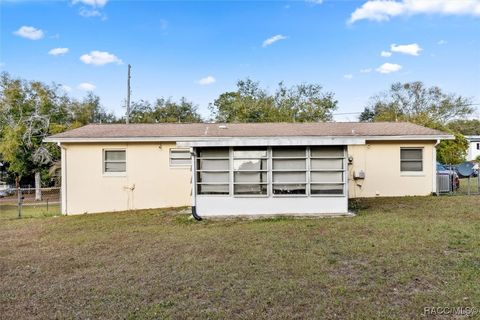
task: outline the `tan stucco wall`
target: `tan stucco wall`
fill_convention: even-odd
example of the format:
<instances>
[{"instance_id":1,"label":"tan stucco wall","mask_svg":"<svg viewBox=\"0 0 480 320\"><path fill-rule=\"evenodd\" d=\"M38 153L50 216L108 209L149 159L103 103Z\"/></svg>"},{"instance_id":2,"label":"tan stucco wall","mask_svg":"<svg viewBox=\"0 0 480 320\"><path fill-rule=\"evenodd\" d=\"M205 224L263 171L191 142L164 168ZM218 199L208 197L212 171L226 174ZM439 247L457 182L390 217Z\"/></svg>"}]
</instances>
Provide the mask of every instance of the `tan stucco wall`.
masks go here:
<instances>
[{"instance_id":1,"label":"tan stucco wall","mask_svg":"<svg viewBox=\"0 0 480 320\"><path fill-rule=\"evenodd\" d=\"M65 194L62 200L63 211L67 214L75 214L99 212L182 206L187 206L191 204L191 176L190 167L169 167L169 148L175 148L175 143L135 143L129 144L62 144L63 166L65 176L63 181ZM103 149L110 148L126 148L126 174L122 176L110 176L103 173Z\"/></svg>"},{"instance_id":2,"label":"tan stucco wall","mask_svg":"<svg viewBox=\"0 0 480 320\"><path fill-rule=\"evenodd\" d=\"M348 155L353 157L353 162L348 165L349 187L349 198L385 196L401 196L428 195L435 191L436 188L434 179L436 167L434 164L435 154L435 141L421 142L377 142L367 141L367 145L362 145L348 146ZM400 171L400 147L419 147L423 148L423 172L407 173ZM359 172L363 170L365 174L365 179L361 180L353 180L353 172Z\"/></svg>"}]
</instances>

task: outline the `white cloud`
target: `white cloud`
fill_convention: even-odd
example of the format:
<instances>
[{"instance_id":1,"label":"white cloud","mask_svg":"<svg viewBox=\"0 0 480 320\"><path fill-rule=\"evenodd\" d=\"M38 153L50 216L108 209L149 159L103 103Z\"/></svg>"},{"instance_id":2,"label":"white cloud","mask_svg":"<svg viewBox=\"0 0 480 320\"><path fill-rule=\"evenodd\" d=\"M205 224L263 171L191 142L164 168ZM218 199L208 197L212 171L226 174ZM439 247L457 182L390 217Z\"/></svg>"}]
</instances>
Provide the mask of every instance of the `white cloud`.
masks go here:
<instances>
[{"instance_id":1,"label":"white cloud","mask_svg":"<svg viewBox=\"0 0 480 320\"><path fill-rule=\"evenodd\" d=\"M108 52L96 51L92 51L88 54L85 54L80 57L80 60L86 64L91 64L99 66L111 63L122 64L123 62L116 56L115 55Z\"/></svg>"},{"instance_id":2,"label":"white cloud","mask_svg":"<svg viewBox=\"0 0 480 320\"><path fill-rule=\"evenodd\" d=\"M14 32L15 35L32 40L38 40L43 38L44 36L44 32L40 29L30 26L23 26L18 29L18 30Z\"/></svg>"},{"instance_id":3,"label":"white cloud","mask_svg":"<svg viewBox=\"0 0 480 320\"><path fill-rule=\"evenodd\" d=\"M360 72L363 73L369 73L373 71L373 69L371 68L364 68L366 69L361 69Z\"/></svg>"},{"instance_id":4,"label":"white cloud","mask_svg":"<svg viewBox=\"0 0 480 320\"><path fill-rule=\"evenodd\" d=\"M393 52L402 53L404 54L418 56L420 52L420 51L424 50L416 43L412 43L414 44L400 45L393 44L390 46L390 50Z\"/></svg>"},{"instance_id":5,"label":"white cloud","mask_svg":"<svg viewBox=\"0 0 480 320\"><path fill-rule=\"evenodd\" d=\"M262 46L262 47L266 47L269 46L278 41L287 39L287 37L283 35L279 34L274 36L273 36L263 41Z\"/></svg>"},{"instance_id":6,"label":"white cloud","mask_svg":"<svg viewBox=\"0 0 480 320\"><path fill-rule=\"evenodd\" d=\"M385 63L376 69L376 71L383 74L387 74L399 71L401 68L402 70L402 66L398 64L389 63Z\"/></svg>"},{"instance_id":7,"label":"white cloud","mask_svg":"<svg viewBox=\"0 0 480 320\"><path fill-rule=\"evenodd\" d=\"M108 0L74 0L73 3L74 4L79 3L90 6L102 8L103 7L107 4Z\"/></svg>"},{"instance_id":8,"label":"white cloud","mask_svg":"<svg viewBox=\"0 0 480 320\"><path fill-rule=\"evenodd\" d=\"M447 44L447 41L445 40L440 40L436 43L439 45L443 45Z\"/></svg>"},{"instance_id":9,"label":"white cloud","mask_svg":"<svg viewBox=\"0 0 480 320\"><path fill-rule=\"evenodd\" d=\"M345 74L343 77L348 80L349 80L353 79L353 75L351 74Z\"/></svg>"},{"instance_id":10,"label":"white cloud","mask_svg":"<svg viewBox=\"0 0 480 320\"><path fill-rule=\"evenodd\" d=\"M216 82L216 79L212 76L211 75L204 77L197 81L198 84L203 85L208 85L212 84Z\"/></svg>"},{"instance_id":11,"label":"white cloud","mask_svg":"<svg viewBox=\"0 0 480 320\"><path fill-rule=\"evenodd\" d=\"M88 18L93 17L98 17L103 16L101 12L96 9L91 9L83 7L81 7L79 12L80 16Z\"/></svg>"},{"instance_id":12,"label":"white cloud","mask_svg":"<svg viewBox=\"0 0 480 320\"><path fill-rule=\"evenodd\" d=\"M51 49L48 53L50 55L56 56L63 55L69 52L69 48L53 48L55 49Z\"/></svg>"},{"instance_id":13,"label":"white cloud","mask_svg":"<svg viewBox=\"0 0 480 320\"><path fill-rule=\"evenodd\" d=\"M381 57L390 57L392 54L392 52L388 51L381 51Z\"/></svg>"},{"instance_id":14,"label":"white cloud","mask_svg":"<svg viewBox=\"0 0 480 320\"><path fill-rule=\"evenodd\" d=\"M306 0L306 2L311 3L317 5L319 5L323 3L323 0Z\"/></svg>"},{"instance_id":15,"label":"white cloud","mask_svg":"<svg viewBox=\"0 0 480 320\"><path fill-rule=\"evenodd\" d=\"M80 83L77 87L79 90L86 91L92 91L96 89L96 86L93 84L86 82L82 82L84 83Z\"/></svg>"},{"instance_id":16,"label":"white cloud","mask_svg":"<svg viewBox=\"0 0 480 320\"><path fill-rule=\"evenodd\" d=\"M408 16L419 14L459 15L467 15L480 16L480 1L476 0L402 0L398 1L386 0L368 0L360 7L355 10L350 16L349 23L353 23L360 20L387 21L393 17L405 15Z\"/></svg>"}]
</instances>

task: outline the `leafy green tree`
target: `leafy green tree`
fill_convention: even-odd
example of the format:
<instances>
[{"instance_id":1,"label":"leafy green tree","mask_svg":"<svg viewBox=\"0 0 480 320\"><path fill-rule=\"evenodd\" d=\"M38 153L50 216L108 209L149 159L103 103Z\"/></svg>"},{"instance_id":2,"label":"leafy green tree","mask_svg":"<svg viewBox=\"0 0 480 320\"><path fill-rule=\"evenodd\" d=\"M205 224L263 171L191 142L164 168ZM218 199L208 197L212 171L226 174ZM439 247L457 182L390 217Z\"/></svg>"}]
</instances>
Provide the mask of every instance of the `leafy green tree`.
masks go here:
<instances>
[{"instance_id":1,"label":"leafy green tree","mask_svg":"<svg viewBox=\"0 0 480 320\"><path fill-rule=\"evenodd\" d=\"M334 94L330 92L323 92L322 86L315 84L301 84L288 88L281 82L273 95L260 87L259 83L249 79L237 81L237 90L233 92L227 92L220 95L210 107L214 120L221 122L315 122L332 120L332 112L337 109L337 102L334 98Z\"/></svg>"},{"instance_id":2,"label":"leafy green tree","mask_svg":"<svg viewBox=\"0 0 480 320\"><path fill-rule=\"evenodd\" d=\"M448 121L460 117L464 117L470 115L473 111L471 104L471 100L458 95L445 93L438 87L426 88L422 82L413 82L409 83L394 83L388 91L372 97L370 104L364 110L358 120L365 122L390 121L406 121L439 130L447 131L455 135L455 140L444 140L437 147L437 160L442 163L455 164L459 163L465 160L468 144L463 135L456 131L449 130L447 126Z\"/></svg>"},{"instance_id":3,"label":"leafy green tree","mask_svg":"<svg viewBox=\"0 0 480 320\"><path fill-rule=\"evenodd\" d=\"M132 110L130 114L130 121L133 123L193 123L202 122L202 118L197 111L198 107L185 98L181 98L179 102L175 102L170 99L161 98L156 100L153 106L147 101L140 101L132 103Z\"/></svg>"},{"instance_id":4,"label":"leafy green tree","mask_svg":"<svg viewBox=\"0 0 480 320\"><path fill-rule=\"evenodd\" d=\"M467 154L468 142L462 134L458 133L453 133L455 137L455 140L445 140L441 141L437 148L437 161L444 164L458 164L464 162Z\"/></svg>"},{"instance_id":5,"label":"leafy green tree","mask_svg":"<svg viewBox=\"0 0 480 320\"><path fill-rule=\"evenodd\" d=\"M471 120L459 119L458 120L454 120L449 122L447 125L450 129L456 132L462 133L464 135L480 135L480 120L475 119Z\"/></svg>"},{"instance_id":6,"label":"leafy green tree","mask_svg":"<svg viewBox=\"0 0 480 320\"><path fill-rule=\"evenodd\" d=\"M389 90L371 98L371 103L367 106L359 117L360 121L368 122L379 121L406 121L415 123L429 127L441 125L445 125L450 120L469 115L474 111L471 105L471 99L457 95L444 93L439 87L427 87L421 82L413 82L409 83L396 83L392 84Z\"/></svg>"},{"instance_id":7,"label":"leafy green tree","mask_svg":"<svg viewBox=\"0 0 480 320\"><path fill-rule=\"evenodd\" d=\"M50 133L50 127L59 128L52 126L52 121L63 121L68 114L64 98L59 93L58 86L47 86L39 82L33 81L29 82L18 79L12 79L8 74L3 73L0 78L0 136L1 140L0 149L1 158L8 163L8 170L16 175L17 184L24 177L33 173L35 177L36 199L41 197L39 190L41 173L52 162L52 154L48 146L43 143L43 139Z\"/></svg>"},{"instance_id":8,"label":"leafy green tree","mask_svg":"<svg viewBox=\"0 0 480 320\"><path fill-rule=\"evenodd\" d=\"M57 133L92 122L110 122L115 121L115 117L104 110L101 106L99 98L91 94L81 101L77 101L70 98L55 84L49 86L37 81L28 81L12 78L8 73L1 73L0 78L0 157L5 168L8 168L8 174L14 174L17 185L26 178L34 176L36 189L36 199L40 198L41 177L46 175L52 163L60 158L60 150L56 145L43 143L43 139L49 135Z\"/></svg>"},{"instance_id":9,"label":"leafy green tree","mask_svg":"<svg viewBox=\"0 0 480 320\"><path fill-rule=\"evenodd\" d=\"M111 123L117 121L113 113L108 113L102 106L100 102L100 98L89 91L86 97L84 97L82 101L72 101L70 107L72 114L72 126L76 127L84 125L91 123Z\"/></svg>"}]
</instances>

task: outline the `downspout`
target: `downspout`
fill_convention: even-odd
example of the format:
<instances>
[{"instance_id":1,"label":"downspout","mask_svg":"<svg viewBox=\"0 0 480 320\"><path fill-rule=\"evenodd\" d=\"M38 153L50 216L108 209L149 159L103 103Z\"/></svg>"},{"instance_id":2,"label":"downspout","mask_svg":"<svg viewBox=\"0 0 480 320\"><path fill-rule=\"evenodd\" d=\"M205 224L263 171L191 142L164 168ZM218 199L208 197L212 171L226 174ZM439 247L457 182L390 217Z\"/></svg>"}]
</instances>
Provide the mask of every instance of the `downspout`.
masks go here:
<instances>
[{"instance_id":1,"label":"downspout","mask_svg":"<svg viewBox=\"0 0 480 320\"><path fill-rule=\"evenodd\" d=\"M436 162L437 164L436 157L436 149L439 144L442 141L439 139L437 139L433 149L432 152L433 170L432 185L433 193L438 196L439 194L439 192L437 184L437 167Z\"/></svg>"},{"instance_id":2,"label":"downspout","mask_svg":"<svg viewBox=\"0 0 480 320\"><path fill-rule=\"evenodd\" d=\"M58 147L62 148L61 149L61 203L61 210L62 214L67 215L68 215L67 194L67 148L64 146L59 142L57 142Z\"/></svg>"},{"instance_id":3,"label":"downspout","mask_svg":"<svg viewBox=\"0 0 480 320\"><path fill-rule=\"evenodd\" d=\"M195 220L200 221L203 219L197 214L196 207L196 192L197 194L196 185L196 153L194 148L193 147L190 151L192 158L192 167L191 165L192 171L192 180L191 178L192 184L192 215Z\"/></svg>"}]
</instances>

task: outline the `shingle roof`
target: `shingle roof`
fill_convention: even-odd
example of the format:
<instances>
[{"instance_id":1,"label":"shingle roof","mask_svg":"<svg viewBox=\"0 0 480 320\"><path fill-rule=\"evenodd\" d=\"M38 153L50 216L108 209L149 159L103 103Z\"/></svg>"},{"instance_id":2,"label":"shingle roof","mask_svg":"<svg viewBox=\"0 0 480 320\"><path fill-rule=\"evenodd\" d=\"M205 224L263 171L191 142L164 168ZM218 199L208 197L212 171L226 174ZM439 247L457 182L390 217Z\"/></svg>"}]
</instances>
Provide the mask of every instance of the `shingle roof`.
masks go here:
<instances>
[{"instance_id":1,"label":"shingle roof","mask_svg":"<svg viewBox=\"0 0 480 320\"><path fill-rule=\"evenodd\" d=\"M170 123L148 124L92 124L51 136L46 141L58 141L72 139L76 140L103 139L111 138L117 140L132 138L160 138L189 137L204 138L227 137L270 137L309 136L313 137L328 136L332 137L336 136L349 137L388 136L430 136L434 138L448 135L444 132L405 122L382 122L370 123L348 122L325 122L323 123L230 123L226 124L208 123L174 124Z\"/></svg>"}]
</instances>

